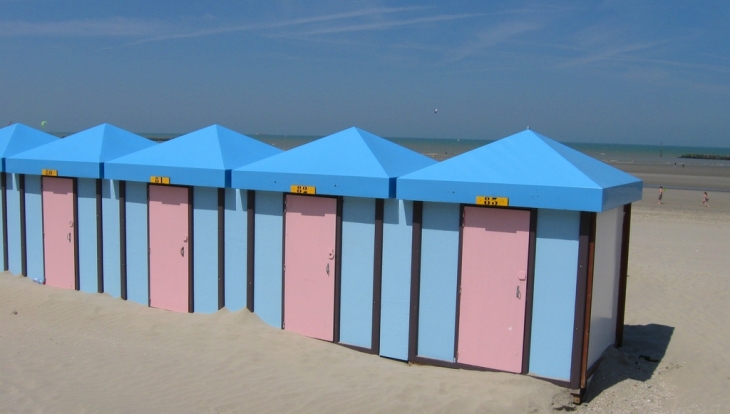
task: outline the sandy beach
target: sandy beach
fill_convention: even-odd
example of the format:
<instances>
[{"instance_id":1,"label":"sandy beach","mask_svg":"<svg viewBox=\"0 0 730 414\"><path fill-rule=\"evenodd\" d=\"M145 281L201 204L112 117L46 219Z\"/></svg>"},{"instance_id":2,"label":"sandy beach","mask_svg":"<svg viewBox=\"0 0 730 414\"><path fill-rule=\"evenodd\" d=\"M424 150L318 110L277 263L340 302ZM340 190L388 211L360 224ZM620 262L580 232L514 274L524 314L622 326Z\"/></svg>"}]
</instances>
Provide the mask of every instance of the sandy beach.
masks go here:
<instances>
[{"instance_id":1,"label":"sandy beach","mask_svg":"<svg viewBox=\"0 0 730 414\"><path fill-rule=\"evenodd\" d=\"M653 165L631 164L610 164L615 167L636 176L644 181L645 188L658 188L660 185L666 188L689 189L701 189L707 191L730 191L730 168L725 167L693 166L688 165L681 168L681 163L677 165Z\"/></svg>"},{"instance_id":2,"label":"sandy beach","mask_svg":"<svg viewBox=\"0 0 730 414\"><path fill-rule=\"evenodd\" d=\"M665 185L664 204L658 205L656 188L645 188L643 201L634 203L631 238L624 347L608 350L588 389L585 403L573 407L567 390L538 379L513 374L466 371L408 364L358 352L270 327L247 311L230 312L224 309L212 315L172 313L113 298L105 294L89 294L38 285L27 278L0 273L0 412L165 412L188 413L253 412L477 412L503 413L548 412L561 409L595 413L698 413L728 412L730 401L730 287L730 192L710 192L710 208L701 207L701 191L676 189L690 182L721 189L730 181L723 173L690 174L648 170L634 172L650 186Z\"/></svg>"}]
</instances>

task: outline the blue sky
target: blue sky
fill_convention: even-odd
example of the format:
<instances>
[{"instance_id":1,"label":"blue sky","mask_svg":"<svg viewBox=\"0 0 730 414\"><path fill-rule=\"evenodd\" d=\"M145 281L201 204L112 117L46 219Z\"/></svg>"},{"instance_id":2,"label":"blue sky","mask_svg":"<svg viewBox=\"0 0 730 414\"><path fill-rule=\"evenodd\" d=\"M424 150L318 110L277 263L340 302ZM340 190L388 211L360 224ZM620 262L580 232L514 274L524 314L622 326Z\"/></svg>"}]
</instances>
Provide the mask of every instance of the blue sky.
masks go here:
<instances>
[{"instance_id":1,"label":"blue sky","mask_svg":"<svg viewBox=\"0 0 730 414\"><path fill-rule=\"evenodd\" d=\"M44 119L49 131L78 131L106 122L134 132L188 132L216 123L247 134L327 135L354 125L384 137L501 138L529 127L559 141L625 143L730 147L730 2L644 1L563 2L519 1L440 2L420 1L140 1L0 0L0 123L21 122L38 128Z\"/></svg>"}]
</instances>

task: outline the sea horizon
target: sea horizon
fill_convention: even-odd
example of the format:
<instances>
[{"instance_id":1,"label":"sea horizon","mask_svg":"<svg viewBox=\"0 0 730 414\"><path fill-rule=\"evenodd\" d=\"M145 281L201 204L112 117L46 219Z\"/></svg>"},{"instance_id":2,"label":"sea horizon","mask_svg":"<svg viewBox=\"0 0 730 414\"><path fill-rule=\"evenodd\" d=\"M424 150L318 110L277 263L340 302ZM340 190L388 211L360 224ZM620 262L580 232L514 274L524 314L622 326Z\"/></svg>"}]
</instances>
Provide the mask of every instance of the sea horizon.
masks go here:
<instances>
[{"instance_id":1,"label":"sea horizon","mask_svg":"<svg viewBox=\"0 0 730 414\"><path fill-rule=\"evenodd\" d=\"M730 156L730 147L716 147L696 145L665 145L570 142L557 141L567 146L599 160L612 164L627 164L660 165L682 164L690 166L730 167L730 160L681 158L684 154L701 154L721 156ZM441 161L496 141L482 138L430 138L408 137L382 137L393 142L425 155ZM324 137L317 135L300 135L257 133L243 134L284 150L288 150ZM184 133L158 133L143 132L136 134L159 142L163 142L186 134ZM61 138L74 134L69 132L48 132Z\"/></svg>"}]
</instances>

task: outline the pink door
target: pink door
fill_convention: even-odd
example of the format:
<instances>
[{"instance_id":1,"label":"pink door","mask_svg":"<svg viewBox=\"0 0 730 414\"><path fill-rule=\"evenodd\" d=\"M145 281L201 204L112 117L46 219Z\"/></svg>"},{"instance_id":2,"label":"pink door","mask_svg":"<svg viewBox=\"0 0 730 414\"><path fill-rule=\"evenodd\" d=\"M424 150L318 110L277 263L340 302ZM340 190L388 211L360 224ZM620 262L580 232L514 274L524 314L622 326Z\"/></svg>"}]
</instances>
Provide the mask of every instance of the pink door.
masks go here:
<instances>
[{"instance_id":1,"label":"pink door","mask_svg":"<svg viewBox=\"0 0 730 414\"><path fill-rule=\"evenodd\" d=\"M45 284L51 286L68 289L76 289L75 271L76 267L75 260L75 236L73 179L68 178L42 177L43 236Z\"/></svg>"},{"instance_id":2,"label":"pink door","mask_svg":"<svg viewBox=\"0 0 730 414\"><path fill-rule=\"evenodd\" d=\"M286 195L286 202L284 314L284 328L311 337L332 341L334 325L335 268L336 219L337 199L295 195Z\"/></svg>"},{"instance_id":3,"label":"pink door","mask_svg":"<svg viewBox=\"0 0 730 414\"><path fill-rule=\"evenodd\" d=\"M150 185L149 190L149 226L150 306L178 312L189 312L189 306L189 205L188 188Z\"/></svg>"},{"instance_id":4,"label":"pink door","mask_svg":"<svg viewBox=\"0 0 730 414\"><path fill-rule=\"evenodd\" d=\"M522 371L522 359L525 311L525 300L529 239L530 211L474 207L465 207L462 250L458 351L458 362L487 368L518 373Z\"/></svg>"}]
</instances>

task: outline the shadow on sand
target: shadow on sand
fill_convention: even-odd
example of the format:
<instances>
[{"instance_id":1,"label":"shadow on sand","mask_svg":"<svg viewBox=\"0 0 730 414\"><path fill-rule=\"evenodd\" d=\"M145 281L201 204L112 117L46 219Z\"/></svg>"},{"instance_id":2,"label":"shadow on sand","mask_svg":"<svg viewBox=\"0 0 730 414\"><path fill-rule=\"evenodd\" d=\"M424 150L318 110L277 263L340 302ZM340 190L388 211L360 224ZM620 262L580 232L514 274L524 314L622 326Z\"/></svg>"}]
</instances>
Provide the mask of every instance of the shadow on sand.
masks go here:
<instances>
[{"instance_id":1,"label":"shadow on sand","mask_svg":"<svg viewBox=\"0 0 730 414\"><path fill-rule=\"evenodd\" d=\"M589 402L605 390L625 380L632 380L644 382L650 379L655 372L665 354L675 328L673 327L655 324L647 325L625 325L623 345L621 349L610 348L604 353L602 362L594 374L584 397L584 402Z\"/></svg>"}]
</instances>

